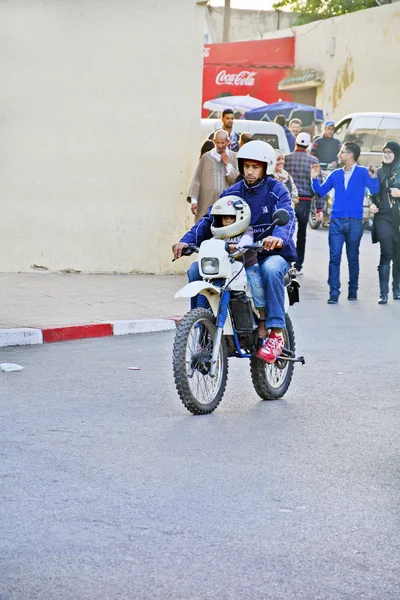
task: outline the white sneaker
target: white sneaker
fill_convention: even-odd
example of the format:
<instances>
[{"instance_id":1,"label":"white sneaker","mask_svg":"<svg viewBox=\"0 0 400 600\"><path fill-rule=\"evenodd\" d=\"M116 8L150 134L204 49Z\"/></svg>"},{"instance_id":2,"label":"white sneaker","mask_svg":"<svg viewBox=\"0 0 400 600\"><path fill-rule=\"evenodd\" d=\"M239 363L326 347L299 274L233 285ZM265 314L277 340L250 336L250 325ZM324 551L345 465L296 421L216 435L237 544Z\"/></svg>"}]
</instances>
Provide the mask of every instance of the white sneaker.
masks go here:
<instances>
[{"instance_id":1,"label":"white sneaker","mask_svg":"<svg viewBox=\"0 0 400 600\"><path fill-rule=\"evenodd\" d=\"M295 268L295 275L296 277L302 275L303 273L302 269L299 270Z\"/></svg>"}]
</instances>

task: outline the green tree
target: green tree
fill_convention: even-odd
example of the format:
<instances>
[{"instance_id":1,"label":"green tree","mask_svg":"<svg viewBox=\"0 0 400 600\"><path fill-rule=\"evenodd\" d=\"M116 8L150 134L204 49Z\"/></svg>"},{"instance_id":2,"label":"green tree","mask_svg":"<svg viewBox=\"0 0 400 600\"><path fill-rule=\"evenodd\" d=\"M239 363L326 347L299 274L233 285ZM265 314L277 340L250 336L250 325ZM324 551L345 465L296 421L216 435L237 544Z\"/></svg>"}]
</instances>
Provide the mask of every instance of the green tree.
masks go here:
<instances>
[{"instance_id":1,"label":"green tree","mask_svg":"<svg viewBox=\"0 0 400 600\"><path fill-rule=\"evenodd\" d=\"M377 6L378 2L375 0L279 0L272 6L276 10L288 9L299 14L299 18L295 25L299 25L317 20L331 18L339 15ZM382 4L383 2L378 3Z\"/></svg>"}]
</instances>

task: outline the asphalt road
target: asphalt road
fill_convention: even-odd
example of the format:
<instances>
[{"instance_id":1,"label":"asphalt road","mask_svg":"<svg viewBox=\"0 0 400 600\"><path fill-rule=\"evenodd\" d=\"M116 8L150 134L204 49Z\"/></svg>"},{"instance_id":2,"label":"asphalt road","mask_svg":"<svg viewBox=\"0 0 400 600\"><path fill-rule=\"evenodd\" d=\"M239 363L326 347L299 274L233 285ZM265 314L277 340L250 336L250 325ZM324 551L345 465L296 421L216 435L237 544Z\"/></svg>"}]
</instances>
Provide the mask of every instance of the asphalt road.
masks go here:
<instances>
[{"instance_id":1,"label":"asphalt road","mask_svg":"<svg viewBox=\"0 0 400 600\"><path fill-rule=\"evenodd\" d=\"M291 309L298 349L306 358L306 366L296 366L292 384L284 400L263 403L252 390L247 361L231 360L228 388L220 407L210 416L194 417L186 411L175 392L171 369L172 332L18 348L0 349L0 362L13 361L25 366L20 373L0 373L1 470L0 600L167 600L245 600L249 599L298 600L396 600L400 597L399 488L399 358L400 302L377 307L376 250L364 236L360 301L352 303L343 298L337 306L327 306L325 230L310 234L307 262L302 280L302 303Z\"/></svg>"}]
</instances>

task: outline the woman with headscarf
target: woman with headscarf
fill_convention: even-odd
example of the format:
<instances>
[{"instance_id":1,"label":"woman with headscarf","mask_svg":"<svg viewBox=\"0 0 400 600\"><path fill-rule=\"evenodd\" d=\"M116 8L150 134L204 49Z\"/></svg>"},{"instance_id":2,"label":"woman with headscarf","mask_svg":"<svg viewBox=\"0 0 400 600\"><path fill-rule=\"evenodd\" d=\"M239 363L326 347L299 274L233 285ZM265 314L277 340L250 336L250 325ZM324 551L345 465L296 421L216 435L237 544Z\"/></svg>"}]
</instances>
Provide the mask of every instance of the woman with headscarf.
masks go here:
<instances>
[{"instance_id":1,"label":"woman with headscarf","mask_svg":"<svg viewBox=\"0 0 400 600\"><path fill-rule=\"evenodd\" d=\"M380 193L373 197L373 203L370 207L370 212L375 215L372 233L372 242L380 242L380 262L378 267L380 291L380 299L378 304L387 304L389 292L390 265L392 261L392 288L394 300L400 300L400 143L390 141L386 143L383 149L383 160L382 165L378 170L378 177L380 185Z\"/></svg>"},{"instance_id":2,"label":"woman with headscarf","mask_svg":"<svg viewBox=\"0 0 400 600\"><path fill-rule=\"evenodd\" d=\"M293 206L299 203L299 197L298 190L296 186L292 176L284 169L285 161L285 156L283 152L277 150L277 158L275 170L274 175L275 179L282 182L287 188L291 197Z\"/></svg>"}]
</instances>

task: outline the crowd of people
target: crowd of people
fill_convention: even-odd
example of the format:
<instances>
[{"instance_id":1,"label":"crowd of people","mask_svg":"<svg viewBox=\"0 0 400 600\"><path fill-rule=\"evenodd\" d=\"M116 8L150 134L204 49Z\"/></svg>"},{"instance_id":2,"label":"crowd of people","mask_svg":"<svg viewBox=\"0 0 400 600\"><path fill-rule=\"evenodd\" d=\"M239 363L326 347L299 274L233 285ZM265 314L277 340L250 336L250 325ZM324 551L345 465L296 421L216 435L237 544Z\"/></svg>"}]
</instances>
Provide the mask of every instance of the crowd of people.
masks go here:
<instances>
[{"instance_id":1,"label":"crowd of people","mask_svg":"<svg viewBox=\"0 0 400 600\"><path fill-rule=\"evenodd\" d=\"M286 155L263 141L253 140L251 134L243 133L239 136L234 130L233 110L228 109L223 112L220 129L216 130L203 145L200 159L188 196L197 223L173 248L174 257L179 258L185 245L199 243L213 236L233 237L229 245L236 248L242 235L262 238L276 209L285 208L289 214L289 222L263 239L264 251L247 266L249 283L254 290L258 304L263 304L266 311L265 331L271 332L257 354L262 360L272 363L283 350L282 332L285 326L284 307L284 276L293 263L296 275L301 275L305 258L306 234L312 197L317 196L317 218L321 220L324 197L334 189L334 199L330 216L328 241L329 247L328 304L338 304L340 292L340 266L343 247L345 244L349 270L348 301L357 300L359 273L359 249L363 231L363 206L366 188L372 196L370 211L374 215L373 242L380 242L381 255L378 268L380 293L379 304L387 304L389 295L390 266L392 262L392 290L394 299L400 300L400 143L388 142L383 149L383 165L377 170L372 166L367 168L357 164L361 151L360 146L352 142L341 143L334 136L334 123L330 120L325 123L323 135L312 141L309 133L303 131L300 119L292 119L287 128L285 118L280 114L274 121L284 128L291 152ZM197 263L193 263L188 272L190 282L200 279ZM236 204L243 211L243 205L249 208L248 219L236 220ZM218 211L229 208L223 222L217 226L215 204L218 200ZM331 172L324 182L321 176L321 165L331 167ZM260 299L260 286L264 291L264 300ZM293 238L297 220L296 245ZM213 146L207 151L204 147L212 142ZM235 237L225 235L226 231L234 233ZM231 203L219 201L229 197ZM265 312L260 312L261 322ZM260 335L264 330L263 322Z\"/></svg>"}]
</instances>

